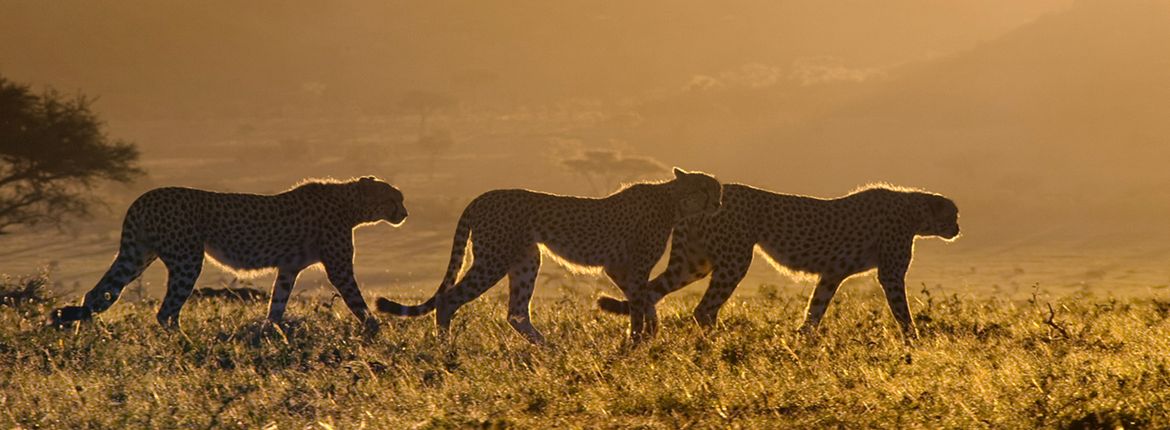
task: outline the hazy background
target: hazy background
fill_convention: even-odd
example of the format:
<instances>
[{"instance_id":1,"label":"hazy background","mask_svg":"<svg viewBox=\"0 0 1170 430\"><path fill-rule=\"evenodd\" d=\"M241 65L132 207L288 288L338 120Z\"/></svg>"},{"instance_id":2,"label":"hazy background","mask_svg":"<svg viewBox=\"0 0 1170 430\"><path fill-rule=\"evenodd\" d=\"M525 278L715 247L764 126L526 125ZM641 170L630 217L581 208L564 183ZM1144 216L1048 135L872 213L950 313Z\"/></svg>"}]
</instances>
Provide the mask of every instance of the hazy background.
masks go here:
<instances>
[{"instance_id":1,"label":"hazy background","mask_svg":"<svg viewBox=\"0 0 1170 430\"><path fill-rule=\"evenodd\" d=\"M953 244L922 240L909 282L950 291L1005 291L1025 295L1033 285L1060 291L1092 290L1117 294L1161 292L1170 280L1170 68L1170 1L977 0L795 1L484 2L480 1L291 3L271 1L127 1L113 2L0 0L0 73L13 80L100 96L95 108L107 121L110 135L139 143L148 177L131 187L109 188L110 212L63 232L32 232L0 237L2 272L28 273L48 264L66 292L78 293L95 283L116 250L119 220L126 205L141 191L155 186L178 185L242 192L279 192L305 176L380 175L404 190L412 216L401 229L366 228L358 236L358 278L370 292L428 293L443 273L455 218L468 199L491 188L521 187L568 194L603 195L628 178L666 178L668 165L707 171L727 182L743 182L781 192L833 197L867 183L882 181L944 193L958 202L965 236ZM757 266L747 284L791 282ZM437 103L424 121L408 101L421 96ZM593 175L573 167L589 161L616 166ZM160 290L163 269L153 267L146 278L152 291ZM226 282L227 276L207 270L202 285ZM572 285L558 276L549 262L547 284Z\"/></svg>"}]
</instances>

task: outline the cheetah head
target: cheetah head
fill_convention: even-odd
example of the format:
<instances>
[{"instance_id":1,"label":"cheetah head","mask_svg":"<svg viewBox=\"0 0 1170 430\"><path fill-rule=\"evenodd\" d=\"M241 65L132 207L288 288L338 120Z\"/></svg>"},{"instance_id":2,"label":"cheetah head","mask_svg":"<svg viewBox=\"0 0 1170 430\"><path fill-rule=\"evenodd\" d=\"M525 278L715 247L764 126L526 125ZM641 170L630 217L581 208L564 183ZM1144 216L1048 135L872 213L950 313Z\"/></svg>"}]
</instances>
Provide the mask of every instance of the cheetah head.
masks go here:
<instances>
[{"instance_id":1,"label":"cheetah head","mask_svg":"<svg viewBox=\"0 0 1170 430\"><path fill-rule=\"evenodd\" d=\"M940 195L924 194L923 221L916 234L924 236L936 236L949 241L959 236L960 230L958 223L958 208L953 201Z\"/></svg>"},{"instance_id":2,"label":"cheetah head","mask_svg":"<svg viewBox=\"0 0 1170 430\"><path fill-rule=\"evenodd\" d=\"M689 172L676 167L674 171L675 179L675 196L678 200L678 213L681 218L703 215L712 215L720 209L722 202L722 186L713 176L700 172Z\"/></svg>"},{"instance_id":3,"label":"cheetah head","mask_svg":"<svg viewBox=\"0 0 1170 430\"><path fill-rule=\"evenodd\" d=\"M407 217L408 213L403 203L403 195L399 190L388 183L371 176L363 177L357 181L361 203L371 222L386 221L395 226L402 224Z\"/></svg>"}]
</instances>

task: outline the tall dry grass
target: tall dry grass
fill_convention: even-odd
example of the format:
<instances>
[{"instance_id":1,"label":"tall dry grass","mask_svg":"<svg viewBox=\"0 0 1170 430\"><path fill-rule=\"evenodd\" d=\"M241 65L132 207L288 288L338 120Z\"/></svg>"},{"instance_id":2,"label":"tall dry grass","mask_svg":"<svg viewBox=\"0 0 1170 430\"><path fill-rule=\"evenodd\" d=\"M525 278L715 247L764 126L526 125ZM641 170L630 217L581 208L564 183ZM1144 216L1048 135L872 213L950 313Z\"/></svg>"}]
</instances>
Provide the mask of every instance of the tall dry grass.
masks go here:
<instances>
[{"instance_id":1,"label":"tall dry grass","mask_svg":"<svg viewBox=\"0 0 1170 430\"><path fill-rule=\"evenodd\" d=\"M265 304L203 299L187 304L181 333L164 332L155 323L152 303L120 303L96 321L71 331L43 326L52 300L32 300L0 306L0 427L51 428L450 428L483 427L697 428L826 427L1031 428L1169 427L1170 419L1170 302L1149 299L1119 300L1090 296L1007 301L984 297L936 297L919 290L915 310L922 337L914 348L904 348L881 297L864 291L845 291L829 310L823 336L812 342L794 334L804 300L793 292L764 289L762 294L733 301L723 312L719 329L704 334L685 315L695 298L673 299L664 304L661 336L645 347L631 348L624 343L626 321L595 311L588 295L568 295L535 303L535 319L552 344L542 348L528 345L507 325L499 292L467 305L457 316L450 343L436 340L431 319L387 320L381 336L367 341L344 306L320 299L294 301L289 313L293 320L278 330L261 323ZM4 288L21 288L11 279Z\"/></svg>"}]
</instances>

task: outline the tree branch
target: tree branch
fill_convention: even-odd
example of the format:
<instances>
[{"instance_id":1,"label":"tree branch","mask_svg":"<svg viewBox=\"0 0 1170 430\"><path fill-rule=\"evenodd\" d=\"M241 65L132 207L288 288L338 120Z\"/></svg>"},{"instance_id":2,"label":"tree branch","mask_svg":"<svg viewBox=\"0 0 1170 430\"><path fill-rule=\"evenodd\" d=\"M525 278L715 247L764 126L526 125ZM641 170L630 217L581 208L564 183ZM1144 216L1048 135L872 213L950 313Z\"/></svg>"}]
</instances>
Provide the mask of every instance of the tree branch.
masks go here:
<instances>
[{"instance_id":1,"label":"tree branch","mask_svg":"<svg viewBox=\"0 0 1170 430\"><path fill-rule=\"evenodd\" d=\"M1058 331L1062 336L1064 338L1068 339L1070 337L1067 331L1063 326L1059 324L1054 321L1054 317L1055 313L1051 303L1047 303L1049 314L1044 321L1045 324Z\"/></svg>"}]
</instances>

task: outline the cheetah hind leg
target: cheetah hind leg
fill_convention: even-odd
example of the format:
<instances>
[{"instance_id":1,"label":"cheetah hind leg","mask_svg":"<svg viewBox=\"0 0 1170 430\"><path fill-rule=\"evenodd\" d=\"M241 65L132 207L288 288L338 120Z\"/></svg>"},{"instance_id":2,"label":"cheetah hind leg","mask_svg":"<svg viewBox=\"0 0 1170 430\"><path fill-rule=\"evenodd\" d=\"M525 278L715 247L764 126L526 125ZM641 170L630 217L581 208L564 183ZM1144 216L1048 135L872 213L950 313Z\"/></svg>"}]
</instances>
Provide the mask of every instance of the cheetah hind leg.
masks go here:
<instances>
[{"instance_id":1,"label":"cheetah hind leg","mask_svg":"<svg viewBox=\"0 0 1170 430\"><path fill-rule=\"evenodd\" d=\"M505 265L496 260L491 260L484 258L473 262L472 266L458 283L442 293L441 297L437 298L435 317L439 336L446 338L450 330L451 322L457 310L463 305L480 296L503 278L506 274Z\"/></svg>"},{"instance_id":2,"label":"cheetah hind leg","mask_svg":"<svg viewBox=\"0 0 1170 430\"><path fill-rule=\"evenodd\" d=\"M157 315L157 320L163 327L169 330L178 329L180 312L183 306L192 293L195 283L201 272L204 258L201 248L198 252L187 253L184 257L172 258L163 257L163 261L168 270L168 281L166 294Z\"/></svg>"},{"instance_id":3,"label":"cheetah hind leg","mask_svg":"<svg viewBox=\"0 0 1170 430\"><path fill-rule=\"evenodd\" d=\"M709 285L693 312L693 317L700 327L707 329L713 328L717 321L718 313L746 275L752 261L753 255L751 246L736 246L740 252L726 254L714 264Z\"/></svg>"},{"instance_id":4,"label":"cheetah hind leg","mask_svg":"<svg viewBox=\"0 0 1170 430\"><path fill-rule=\"evenodd\" d=\"M630 318L629 339L632 345L637 346L652 338L657 329L656 300L651 300L649 291L648 276L649 268L637 270L625 270L615 271L607 268L607 274L627 297Z\"/></svg>"},{"instance_id":5,"label":"cheetah hind leg","mask_svg":"<svg viewBox=\"0 0 1170 430\"><path fill-rule=\"evenodd\" d=\"M631 333L639 333L631 339L637 344L653 339L657 335L659 324L656 308L657 303L661 297L652 298L650 292L644 292L643 294L637 295L631 301L631 307L639 310L631 313L632 318L635 314L640 314L642 323L640 330L634 330L638 327L636 323L631 325Z\"/></svg>"},{"instance_id":6,"label":"cheetah hind leg","mask_svg":"<svg viewBox=\"0 0 1170 430\"><path fill-rule=\"evenodd\" d=\"M816 330L828 306L835 294L844 278L844 276L833 274L822 274L821 278L810 296L809 301L807 305L805 318L797 332L808 338L814 338L816 334Z\"/></svg>"},{"instance_id":7,"label":"cheetah hind leg","mask_svg":"<svg viewBox=\"0 0 1170 430\"><path fill-rule=\"evenodd\" d=\"M272 323L279 323L283 320L283 316L287 307L288 301L300 270L295 269L280 268L275 279L270 300L267 320Z\"/></svg>"}]
</instances>

